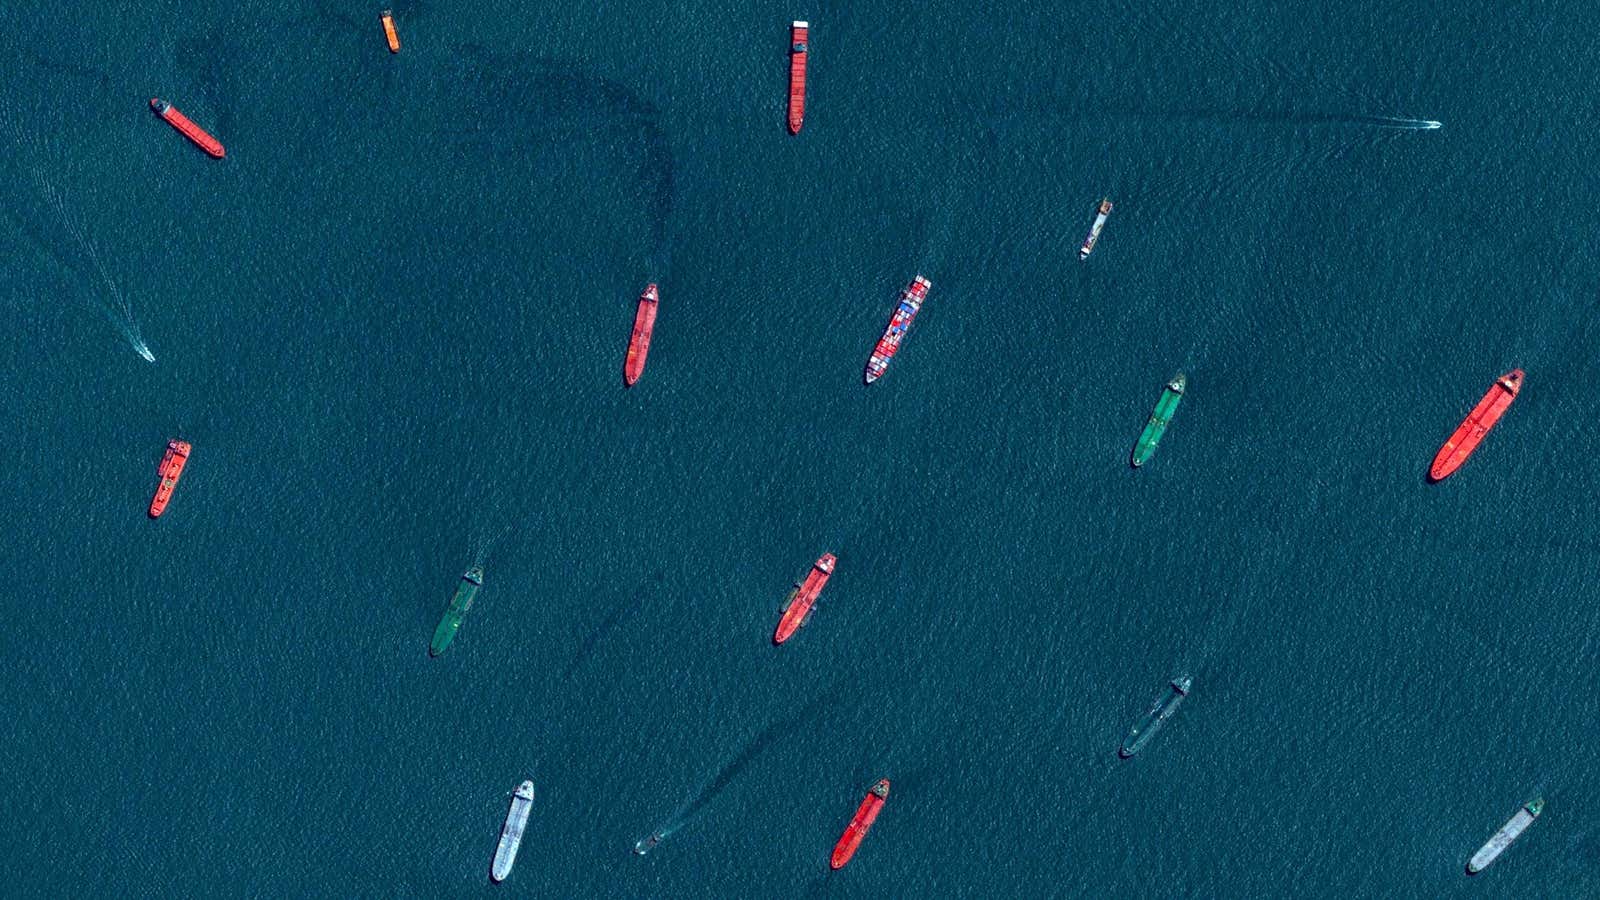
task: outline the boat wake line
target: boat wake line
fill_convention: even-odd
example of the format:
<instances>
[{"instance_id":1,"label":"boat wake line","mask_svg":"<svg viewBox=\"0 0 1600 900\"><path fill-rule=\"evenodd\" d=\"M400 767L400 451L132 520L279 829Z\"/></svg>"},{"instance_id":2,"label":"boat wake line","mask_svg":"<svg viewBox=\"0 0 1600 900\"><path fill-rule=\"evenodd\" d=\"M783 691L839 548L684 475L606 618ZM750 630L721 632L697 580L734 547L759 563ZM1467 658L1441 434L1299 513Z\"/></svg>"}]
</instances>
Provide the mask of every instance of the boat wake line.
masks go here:
<instances>
[{"instance_id":1,"label":"boat wake line","mask_svg":"<svg viewBox=\"0 0 1600 900\"><path fill-rule=\"evenodd\" d=\"M690 822L746 768L762 752L786 733L804 724L839 695L840 684L836 683L817 696L793 717L778 720L767 726L735 757L718 771L712 780L694 798L675 810L664 825L650 835L636 843L635 852L642 856Z\"/></svg>"},{"instance_id":2,"label":"boat wake line","mask_svg":"<svg viewBox=\"0 0 1600 900\"><path fill-rule=\"evenodd\" d=\"M1438 121L1381 116L1352 116L1347 119L1351 124L1363 124L1383 128L1406 130L1433 130L1442 128L1442 123Z\"/></svg>"},{"instance_id":3,"label":"boat wake line","mask_svg":"<svg viewBox=\"0 0 1600 900\"><path fill-rule=\"evenodd\" d=\"M0 108L0 120L4 120L14 145L15 157L28 172L41 197L54 213L82 257L86 257L91 263L95 277L105 286L110 301L96 299L95 303L141 357L149 363L156 359L143 338L131 303L111 275L99 250L70 210L58 189L37 163L23 160L31 143L20 125L7 109ZM59 248L41 236L35 238L70 268L78 268L70 257L63 254Z\"/></svg>"}]
</instances>

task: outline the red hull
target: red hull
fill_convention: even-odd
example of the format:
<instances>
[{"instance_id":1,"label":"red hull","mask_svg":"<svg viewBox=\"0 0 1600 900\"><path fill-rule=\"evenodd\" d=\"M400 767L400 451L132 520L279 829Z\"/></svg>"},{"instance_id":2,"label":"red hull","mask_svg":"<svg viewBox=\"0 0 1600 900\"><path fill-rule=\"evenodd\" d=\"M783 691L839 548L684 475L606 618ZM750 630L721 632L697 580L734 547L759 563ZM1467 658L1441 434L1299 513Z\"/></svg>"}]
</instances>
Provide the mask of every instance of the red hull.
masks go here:
<instances>
[{"instance_id":1,"label":"red hull","mask_svg":"<svg viewBox=\"0 0 1600 900\"><path fill-rule=\"evenodd\" d=\"M1430 480L1437 482L1455 472L1477 448L1483 439L1510 406L1520 390L1524 375L1523 370L1517 369L1502 376L1488 391L1436 454L1430 469Z\"/></svg>"},{"instance_id":2,"label":"red hull","mask_svg":"<svg viewBox=\"0 0 1600 900\"><path fill-rule=\"evenodd\" d=\"M836 870L841 868L851 859L878 816L888 795L890 783L888 779L880 779L863 799L854 816L834 848L831 859L831 868Z\"/></svg>"},{"instance_id":3,"label":"red hull","mask_svg":"<svg viewBox=\"0 0 1600 900\"><path fill-rule=\"evenodd\" d=\"M806 92L806 75L808 51L808 24L796 21L792 28L788 117L788 127L791 134L798 134L803 124Z\"/></svg>"},{"instance_id":4,"label":"red hull","mask_svg":"<svg viewBox=\"0 0 1600 900\"><path fill-rule=\"evenodd\" d=\"M644 369L657 312L659 297L657 285L653 283L648 285L639 298L633 330L625 362L625 383L629 386L634 385L640 378Z\"/></svg>"},{"instance_id":5,"label":"red hull","mask_svg":"<svg viewBox=\"0 0 1600 900\"><path fill-rule=\"evenodd\" d=\"M775 645L780 645L792 636L805 622L833 571L837 558L829 552L818 559L787 607L776 629L773 640Z\"/></svg>"},{"instance_id":6,"label":"red hull","mask_svg":"<svg viewBox=\"0 0 1600 900\"><path fill-rule=\"evenodd\" d=\"M148 512L150 518L158 518L165 510L184 469L192 447L187 441L170 440L162 461L158 469L160 480Z\"/></svg>"},{"instance_id":7,"label":"red hull","mask_svg":"<svg viewBox=\"0 0 1600 900\"><path fill-rule=\"evenodd\" d=\"M174 107L158 99L152 99L150 103L152 110L186 137L214 158L224 158L225 150L221 143Z\"/></svg>"}]
</instances>

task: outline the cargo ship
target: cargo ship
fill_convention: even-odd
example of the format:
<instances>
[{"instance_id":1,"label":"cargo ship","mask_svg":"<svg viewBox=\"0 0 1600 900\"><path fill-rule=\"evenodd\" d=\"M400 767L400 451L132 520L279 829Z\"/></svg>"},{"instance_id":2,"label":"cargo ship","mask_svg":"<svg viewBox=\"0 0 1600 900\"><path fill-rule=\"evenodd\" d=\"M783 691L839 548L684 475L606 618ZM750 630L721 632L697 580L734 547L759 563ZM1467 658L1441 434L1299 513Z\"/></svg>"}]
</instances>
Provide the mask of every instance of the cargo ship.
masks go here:
<instances>
[{"instance_id":1,"label":"cargo ship","mask_svg":"<svg viewBox=\"0 0 1600 900\"><path fill-rule=\"evenodd\" d=\"M1156 701L1147 713L1129 732L1119 749L1119 756L1125 759L1131 757L1138 752L1174 713L1186 697L1192 684L1192 678L1186 675L1172 680L1169 684L1170 690Z\"/></svg>"},{"instance_id":2,"label":"cargo ship","mask_svg":"<svg viewBox=\"0 0 1600 900\"><path fill-rule=\"evenodd\" d=\"M931 287L931 281L918 274L902 293L897 306L883 334L877 343L867 363L864 374L864 382L869 385L881 377L900 347L906 333L915 318Z\"/></svg>"},{"instance_id":3,"label":"cargo ship","mask_svg":"<svg viewBox=\"0 0 1600 900\"><path fill-rule=\"evenodd\" d=\"M1523 370L1515 369L1499 378L1438 451L1431 465L1429 476L1431 481L1438 482L1456 471L1476 449L1486 434L1498 421L1518 395L1524 376Z\"/></svg>"},{"instance_id":4,"label":"cargo ship","mask_svg":"<svg viewBox=\"0 0 1600 900\"><path fill-rule=\"evenodd\" d=\"M437 626L431 641L429 650L430 656L436 657L443 653L453 639L463 618L470 609L483 583L484 571L480 566L473 566L464 573L450 605L445 612Z\"/></svg>"},{"instance_id":5,"label":"cargo ship","mask_svg":"<svg viewBox=\"0 0 1600 900\"><path fill-rule=\"evenodd\" d=\"M796 20L792 24L788 118L788 127L791 134L798 134L803 124L806 92L806 76L808 49L808 22Z\"/></svg>"},{"instance_id":6,"label":"cargo ship","mask_svg":"<svg viewBox=\"0 0 1600 900\"><path fill-rule=\"evenodd\" d=\"M852 857L877 818L889 794L890 784L889 779L880 779L872 787L862 801L854 816L834 848L831 858L831 868L835 870L841 869Z\"/></svg>"},{"instance_id":7,"label":"cargo ship","mask_svg":"<svg viewBox=\"0 0 1600 900\"><path fill-rule=\"evenodd\" d=\"M503 881L510 873L514 864L534 797L534 783L530 780L524 780L515 791L510 808L502 828L491 871L491 879L497 883Z\"/></svg>"},{"instance_id":8,"label":"cargo ship","mask_svg":"<svg viewBox=\"0 0 1600 900\"><path fill-rule=\"evenodd\" d=\"M1101 201L1095 218L1090 231L1083 241L1079 252L1080 260L1086 259L1094 248L1099 238L1107 219L1113 208L1112 202L1107 198Z\"/></svg>"},{"instance_id":9,"label":"cargo ship","mask_svg":"<svg viewBox=\"0 0 1600 900\"><path fill-rule=\"evenodd\" d=\"M798 629L807 623L818 597L833 572L837 557L830 553L824 553L814 564L813 568L790 596L789 603L784 611L773 637L774 645L780 645L790 638Z\"/></svg>"},{"instance_id":10,"label":"cargo ship","mask_svg":"<svg viewBox=\"0 0 1600 900\"><path fill-rule=\"evenodd\" d=\"M391 10L383 10L380 17L390 53L398 53L401 48Z\"/></svg>"},{"instance_id":11,"label":"cargo ship","mask_svg":"<svg viewBox=\"0 0 1600 900\"><path fill-rule=\"evenodd\" d=\"M148 511L149 518L157 518L162 515L170 500L183 471L192 448L190 443L174 439L169 441L162 460L158 468L159 482Z\"/></svg>"},{"instance_id":12,"label":"cargo ship","mask_svg":"<svg viewBox=\"0 0 1600 900\"><path fill-rule=\"evenodd\" d=\"M1544 806L1544 799L1536 798L1517 811L1471 858L1465 868L1468 874L1477 874L1497 859L1505 849L1523 833L1541 813Z\"/></svg>"},{"instance_id":13,"label":"cargo ship","mask_svg":"<svg viewBox=\"0 0 1600 900\"><path fill-rule=\"evenodd\" d=\"M658 308L659 294L657 285L651 282L639 297L634 324L625 362L625 384L632 387L641 377L645 364Z\"/></svg>"},{"instance_id":14,"label":"cargo ship","mask_svg":"<svg viewBox=\"0 0 1600 900\"><path fill-rule=\"evenodd\" d=\"M221 143L166 101L153 97L150 101L150 108L191 141L213 157L219 159L225 157L225 149Z\"/></svg>"},{"instance_id":15,"label":"cargo ship","mask_svg":"<svg viewBox=\"0 0 1600 900\"><path fill-rule=\"evenodd\" d=\"M1153 454L1181 400L1186 386L1186 379L1182 373L1178 373L1165 387L1150 417L1137 442L1131 456L1132 467L1138 467L1145 463Z\"/></svg>"}]
</instances>

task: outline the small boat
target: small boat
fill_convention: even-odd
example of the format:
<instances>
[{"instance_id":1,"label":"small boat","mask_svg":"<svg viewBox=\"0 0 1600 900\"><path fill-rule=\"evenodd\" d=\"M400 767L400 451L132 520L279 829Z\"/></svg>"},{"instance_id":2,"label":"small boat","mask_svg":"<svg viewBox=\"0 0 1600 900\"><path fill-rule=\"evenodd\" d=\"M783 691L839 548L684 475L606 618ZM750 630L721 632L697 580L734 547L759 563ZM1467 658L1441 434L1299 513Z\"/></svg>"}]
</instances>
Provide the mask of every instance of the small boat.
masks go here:
<instances>
[{"instance_id":1,"label":"small boat","mask_svg":"<svg viewBox=\"0 0 1600 900\"><path fill-rule=\"evenodd\" d=\"M650 283L639 297L633 329L625 361L625 384L632 387L642 375L647 357L659 303L659 292L656 283Z\"/></svg>"},{"instance_id":2,"label":"small boat","mask_svg":"<svg viewBox=\"0 0 1600 900\"><path fill-rule=\"evenodd\" d=\"M184 469L192 448L190 443L174 439L169 441L163 458L158 468L160 481L150 504L148 514L152 519L160 517L165 510Z\"/></svg>"},{"instance_id":3,"label":"small boat","mask_svg":"<svg viewBox=\"0 0 1600 900\"><path fill-rule=\"evenodd\" d=\"M1429 476L1431 481L1438 482L1455 472L1477 448L1490 429L1496 424L1518 395L1524 376L1523 370L1516 369L1503 375L1495 382L1436 454L1431 466Z\"/></svg>"},{"instance_id":4,"label":"small boat","mask_svg":"<svg viewBox=\"0 0 1600 900\"><path fill-rule=\"evenodd\" d=\"M665 836L662 832L657 832L644 839L637 842L634 849L635 854L643 856L647 854L661 843Z\"/></svg>"},{"instance_id":5,"label":"small boat","mask_svg":"<svg viewBox=\"0 0 1600 900\"><path fill-rule=\"evenodd\" d=\"M150 101L150 108L191 141L213 157L219 159L225 157L225 149L220 142L166 101L153 97Z\"/></svg>"},{"instance_id":6,"label":"small boat","mask_svg":"<svg viewBox=\"0 0 1600 900\"><path fill-rule=\"evenodd\" d=\"M839 870L851 859L878 816L889 794L890 784L889 779L880 779L869 791L860 804L854 816L834 848L830 863L832 869Z\"/></svg>"},{"instance_id":7,"label":"small boat","mask_svg":"<svg viewBox=\"0 0 1600 900\"><path fill-rule=\"evenodd\" d=\"M1086 259L1096 245L1107 219L1113 208L1113 204L1108 198L1104 198L1100 203L1098 210L1090 231L1084 240L1079 250L1080 260Z\"/></svg>"},{"instance_id":8,"label":"small boat","mask_svg":"<svg viewBox=\"0 0 1600 900\"><path fill-rule=\"evenodd\" d=\"M380 17L389 49L391 53L398 53L401 48L393 18L392 11L387 9L382 11Z\"/></svg>"},{"instance_id":9,"label":"small boat","mask_svg":"<svg viewBox=\"0 0 1600 900\"><path fill-rule=\"evenodd\" d=\"M497 883L503 881L510 874L518 852L535 793L534 785L531 780L524 780L515 791L510 808L503 824L491 871L491 879Z\"/></svg>"},{"instance_id":10,"label":"small boat","mask_svg":"<svg viewBox=\"0 0 1600 900\"><path fill-rule=\"evenodd\" d=\"M814 564L804 581L796 587L782 616L773 637L774 645L780 645L790 638L796 631L807 623L819 596L834 570L836 558L832 553L824 553Z\"/></svg>"},{"instance_id":11,"label":"small boat","mask_svg":"<svg viewBox=\"0 0 1600 900\"><path fill-rule=\"evenodd\" d=\"M789 92L788 111L788 127L791 134L798 134L803 124L806 92L806 75L808 51L808 22L796 20L792 24Z\"/></svg>"}]
</instances>

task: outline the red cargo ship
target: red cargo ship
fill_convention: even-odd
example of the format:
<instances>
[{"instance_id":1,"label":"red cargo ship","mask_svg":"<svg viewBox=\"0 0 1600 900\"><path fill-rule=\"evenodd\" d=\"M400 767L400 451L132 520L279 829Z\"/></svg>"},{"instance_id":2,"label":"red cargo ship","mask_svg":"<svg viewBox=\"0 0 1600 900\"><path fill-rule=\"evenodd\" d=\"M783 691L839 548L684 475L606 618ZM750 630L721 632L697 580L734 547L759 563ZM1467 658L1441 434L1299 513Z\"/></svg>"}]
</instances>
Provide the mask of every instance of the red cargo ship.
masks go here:
<instances>
[{"instance_id":1,"label":"red cargo ship","mask_svg":"<svg viewBox=\"0 0 1600 900\"><path fill-rule=\"evenodd\" d=\"M869 358L864 375L865 384L871 384L881 376L898 350L906 332L920 309L931 286L931 281L918 274L912 283L902 292L899 303L886 329Z\"/></svg>"},{"instance_id":2,"label":"red cargo ship","mask_svg":"<svg viewBox=\"0 0 1600 900\"><path fill-rule=\"evenodd\" d=\"M798 134L802 127L804 115L806 86L806 74L808 50L808 21L793 21L792 28L788 117L788 128L792 134Z\"/></svg>"},{"instance_id":3,"label":"red cargo ship","mask_svg":"<svg viewBox=\"0 0 1600 900\"><path fill-rule=\"evenodd\" d=\"M158 470L160 481L149 508L149 517L157 518L165 511L192 449L188 442L170 439L165 454Z\"/></svg>"},{"instance_id":4,"label":"red cargo ship","mask_svg":"<svg viewBox=\"0 0 1600 900\"><path fill-rule=\"evenodd\" d=\"M151 109L198 146L214 158L222 158L226 155L223 145L170 104L158 98L151 98L150 103Z\"/></svg>"},{"instance_id":5,"label":"red cargo ship","mask_svg":"<svg viewBox=\"0 0 1600 900\"><path fill-rule=\"evenodd\" d=\"M1436 483L1456 471L1476 449L1483 438L1509 407L1519 392L1524 376L1523 370L1516 369L1499 378L1440 449L1433 461L1430 471L1430 479Z\"/></svg>"},{"instance_id":6,"label":"red cargo ship","mask_svg":"<svg viewBox=\"0 0 1600 900\"><path fill-rule=\"evenodd\" d=\"M639 379L644 369L657 312L659 293L656 284L650 283L640 296L636 312L636 316L625 362L625 384L632 387Z\"/></svg>"},{"instance_id":7,"label":"red cargo ship","mask_svg":"<svg viewBox=\"0 0 1600 900\"><path fill-rule=\"evenodd\" d=\"M834 570L836 558L832 553L825 553L818 559L802 584L798 586L792 595L775 632L773 640L775 645L780 645L788 639L801 627L805 625L820 593Z\"/></svg>"},{"instance_id":8,"label":"red cargo ship","mask_svg":"<svg viewBox=\"0 0 1600 900\"><path fill-rule=\"evenodd\" d=\"M877 818L889 794L890 784L889 779L880 779L869 791L862 801L853 818L834 848L831 859L831 868L837 870L843 867L852 857Z\"/></svg>"}]
</instances>

